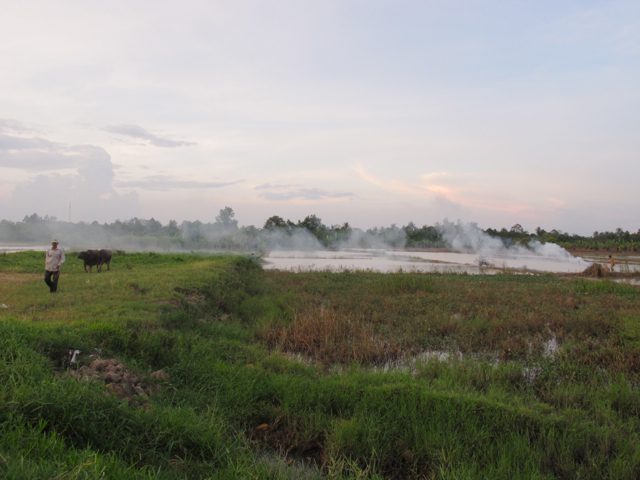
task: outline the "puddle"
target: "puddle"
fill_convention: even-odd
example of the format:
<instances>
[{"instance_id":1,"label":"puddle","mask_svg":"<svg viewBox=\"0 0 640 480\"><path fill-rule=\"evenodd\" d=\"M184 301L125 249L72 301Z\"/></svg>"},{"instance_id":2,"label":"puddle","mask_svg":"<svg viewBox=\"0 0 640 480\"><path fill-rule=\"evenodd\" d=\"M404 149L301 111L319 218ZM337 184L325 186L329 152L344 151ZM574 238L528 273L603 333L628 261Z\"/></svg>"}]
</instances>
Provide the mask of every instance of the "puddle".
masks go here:
<instances>
[{"instance_id":1,"label":"puddle","mask_svg":"<svg viewBox=\"0 0 640 480\"><path fill-rule=\"evenodd\" d=\"M559 349L559 345L556 337L553 336L543 344L543 356L546 358L554 357L557 353Z\"/></svg>"},{"instance_id":2,"label":"puddle","mask_svg":"<svg viewBox=\"0 0 640 480\"><path fill-rule=\"evenodd\" d=\"M409 372L413 374L417 373L417 369L419 365L428 362L432 360L436 360L440 362L447 362L460 361L464 359L462 352L458 351L437 350L426 350L414 356L401 358L387 362L381 366L373 367L373 370L381 372L402 371Z\"/></svg>"},{"instance_id":3,"label":"puddle","mask_svg":"<svg viewBox=\"0 0 640 480\"><path fill-rule=\"evenodd\" d=\"M403 372L414 376L420 373L421 367L432 361L444 363L455 363L467 360L483 362L495 368L505 363L497 352L471 352L464 354L459 350L437 350L426 350L414 355L403 356L386 362L380 365L374 365L362 366L369 371L383 373ZM560 345L555 335L550 332L551 337L542 342L540 357L520 361L522 381L530 385L536 381L543 371L543 367L537 364L539 360L553 361L560 351ZM321 365L309 357L298 353L282 351L281 353L288 359L306 366ZM342 374L350 369L346 365L334 364L329 367L329 371L333 374Z\"/></svg>"},{"instance_id":4,"label":"puddle","mask_svg":"<svg viewBox=\"0 0 640 480\"><path fill-rule=\"evenodd\" d=\"M543 371L541 367L537 366L533 366L531 367L524 367L522 370L522 375L525 382L529 384L533 384L537 379Z\"/></svg>"}]
</instances>

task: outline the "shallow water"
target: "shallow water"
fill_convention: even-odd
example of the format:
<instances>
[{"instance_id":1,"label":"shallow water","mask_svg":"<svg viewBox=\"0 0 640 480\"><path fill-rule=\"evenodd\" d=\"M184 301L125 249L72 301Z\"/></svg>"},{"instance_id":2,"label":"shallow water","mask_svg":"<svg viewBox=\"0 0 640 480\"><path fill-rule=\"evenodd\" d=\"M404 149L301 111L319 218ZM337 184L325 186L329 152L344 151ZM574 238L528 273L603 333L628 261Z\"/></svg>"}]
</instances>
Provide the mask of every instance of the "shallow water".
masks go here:
<instances>
[{"instance_id":1,"label":"shallow water","mask_svg":"<svg viewBox=\"0 0 640 480\"><path fill-rule=\"evenodd\" d=\"M615 282L620 283L636 286L640 287L640 279L636 278L623 278L619 279L614 279Z\"/></svg>"},{"instance_id":2,"label":"shallow water","mask_svg":"<svg viewBox=\"0 0 640 480\"><path fill-rule=\"evenodd\" d=\"M271 269L293 271L347 271L352 270L382 272L386 273L399 271L416 272L465 273L473 274L488 273L496 273L504 270L530 272L577 273L588 267L589 263L581 258L569 255L558 257L546 257L533 254L511 253L483 256L471 253L432 251L415 251L354 249L341 251L273 251L264 257L264 269Z\"/></svg>"},{"instance_id":3,"label":"shallow water","mask_svg":"<svg viewBox=\"0 0 640 480\"><path fill-rule=\"evenodd\" d=\"M14 253L24 251L46 251L50 246L33 245L29 246L21 245L0 245L0 253Z\"/></svg>"}]
</instances>

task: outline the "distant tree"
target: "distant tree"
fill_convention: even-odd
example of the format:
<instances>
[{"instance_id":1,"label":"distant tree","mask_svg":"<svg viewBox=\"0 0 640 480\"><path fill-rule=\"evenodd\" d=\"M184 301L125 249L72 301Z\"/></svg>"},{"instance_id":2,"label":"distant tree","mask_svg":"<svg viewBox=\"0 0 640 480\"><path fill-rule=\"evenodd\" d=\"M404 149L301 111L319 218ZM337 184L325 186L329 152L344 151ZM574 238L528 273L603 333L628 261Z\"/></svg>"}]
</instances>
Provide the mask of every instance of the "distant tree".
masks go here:
<instances>
[{"instance_id":1,"label":"distant tree","mask_svg":"<svg viewBox=\"0 0 640 480\"><path fill-rule=\"evenodd\" d=\"M312 234L320 241L326 244L327 242L327 227L322 223L321 219L314 214L309 215L303 220L298 223L298 227L305 228Z\"/></svg>"},{"instance_id":2,"label":"distant tree","mask_svg":"<svg viewBox=\"0 0 640 480\"><path fill-rule=\"evenodd\" d=\"M348 233L352 231L352 229L348 222L343 223L345 224L340 225L336 225L332 227L335 230Z\"/></svg>"},{"instance_id":3,"label":"distant tree","mask_svg":"<svg viewBox=\"0 0 640 480\"><path fill-rule=\"evenodd\" d=\"M259 232L258 228L252 225L250 225L241 228L242 234L243 232L246 236L254 238L258 236Z\"/></svg>"},{"instance_id":4,"label":"distant tree","mask_svg":"<svg viewBox=\"0 0 640 480\"><path fill-rule=\"evenodd\" d=\"M269 217L266 221L263 228L268 230L272 230L278 228L286 228L288 225L286 221L281 217L276 215Z\"/></svg>"},{"instance_id":5,"label":"distant tree","mask_svg":"<svg viewBox=\"0 0 640 480\"><path fill-rule=\"evenodd\" d=\"M442 236L434 226L428 226L424 225L420 230L420 237L422 241L432 246L436 246L437 245L442 244L443 241Z\"/></svg>"},{"instance_id":6,"label":"distant tree","mask_svg":"<svg viewBox=\"0 0 640 480\"><path fill-rule=\"evenodd\" d=\"M29 223L33 224L37 223L41 223L45 220L36 213L31 214L33 215L25 216L23 219L23 223Z\"/></svg>"},{"instance_id":7,"label":"distant tree","mask_svg":"<svg viewBox=\"0 0 640 480\"><path fill-rule=\"evenodd\" d=\"M413 245L417 245L420 241L420 230L411 220L406 226L402 227L405 233L407 240L408 244Z\"/></svg>"},{"instance_id":8,"label":"distant tree","mask_svg":"<svg viewBox=\"0 0 640 480\"><path fill-rule=\"evenodd\" d=\"M332 243L341 242L347 241L352 233L352 229L348 222L343 223L345 224L339 225L341 224L332 225L327 233L327 237L328 243Z\"/></svg>"},{"instance_id":9,"label":"distant tree","mask_svg":"<svg viewBox=\"0 0 640 480\"><path fill-rule=\"evenodd\" d=\"M146 232L152 234L157 234L161 232L162 230L162 224L158 221L156 220L152 217L151 219L144 221L143 222Z\"/></svg>"},{"instance_id":10,"label":"distant tree","mask_svg":"<svg viewBox=\"0 0 640 480\"><path fill-rule=\"evenodd\" d=\"M227 206L220 210L218 215L215 220L215 224L222 227L226 229L237 229L237 224L239 223L235 219L235 213L231 207Z\"/></svg>"},{"instance_id":11,"label":"distant tree","mask_svg":"<svg viewBox=\"0 0 640 480\"><path fill-rule=\"evenodd\" d=\"M196 245L202 242L204 239L202 222L195 220L197 221L191 222L187 221L183 221L180 228L183 237L188 244L192 245Z\"/></svg>"},{"instance_id":12,"label":"distant tree","mask_svg":"<svg viewBox=\"0 0 640 480\"><path fill-rule=\"evenodd\" d=\"M314 214L308 216L298 224L299 226L305 228L311 232L314 233L321 231L324 227L323 223L322 223L321 219Z\"/></svg>"},{"instance_id":13,"label":"distant tree","mask_svg":"<svg viewBox=\"0 0 640 480\"><path fill-rule=\"evenodd\" d=\"M166 233L170 236L175 236L179 234L180 232L178 225L176 221L172 219L164 229Z\"/></svg>"},{"instance_id":14,"label":"distant tree","mask_svg":"<svg viewBox=\"0 0 640 480\"><path fill-rule=\"evenodd\" d=\"M144 221L135 217L122 224L123 229L128 233L136 235L143 235L145 232L145 228Z\"/></svg>"},{"instance_id":15,"label":"distant tree","mask_svg":"<svg viewBox=\"0 0 640 480\"><path fill-rule=\"evenodd\" d=\"M412 236L418 229L414 223L415 222L410 221L407 225L403 227L404 230L407 235L408 236Z\"/></svg>"},{"instance_id":16,"label":"distant tree","mask_svg":"<svg viewBox=\"0 0 640 480\"><path fill-rule=\"evenodd\" d=\"M524 234L526 233L523 227L519 224L516 224L512 226L510 231L513 233L520 234Z\"/></svg>"}]
</instances>

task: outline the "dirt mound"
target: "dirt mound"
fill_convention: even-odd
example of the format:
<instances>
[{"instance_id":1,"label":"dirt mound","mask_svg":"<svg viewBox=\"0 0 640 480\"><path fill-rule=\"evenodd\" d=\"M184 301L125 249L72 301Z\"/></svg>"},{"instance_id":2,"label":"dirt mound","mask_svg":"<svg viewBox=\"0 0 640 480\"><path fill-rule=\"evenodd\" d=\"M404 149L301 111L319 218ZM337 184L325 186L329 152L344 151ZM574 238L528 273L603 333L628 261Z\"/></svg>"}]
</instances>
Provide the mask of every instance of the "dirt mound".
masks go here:
<instances>
[{"instance_id":1,"label":"dirt mound","mask_svg":"<svg viewBox=\"0 0 640 480\"><path fill-rule=\"evenodd\" d=\"M595 277L599 278L605 276L608 272L606 268L601 264L597 263L593 263L593 264L586 268L581 274L582 276Z\"/></svg>"},{"instance_id":2,"label":"dirt mound","mask_svg":"<svg viewBox=\"0 0 640 480\"><path fill-rule=\"evenodd\" d=\"M153 372L144 378L132 372L121 362L115 359L94 358L88 365L83 365L76 369L69 370L69 374L79 380L103 382L108 390L118 398L126 400L130 403L145 407L150 396L157 393L160 389L160 383L169 381L169 376L163 369Z\"/></svg>"}]
</instances>

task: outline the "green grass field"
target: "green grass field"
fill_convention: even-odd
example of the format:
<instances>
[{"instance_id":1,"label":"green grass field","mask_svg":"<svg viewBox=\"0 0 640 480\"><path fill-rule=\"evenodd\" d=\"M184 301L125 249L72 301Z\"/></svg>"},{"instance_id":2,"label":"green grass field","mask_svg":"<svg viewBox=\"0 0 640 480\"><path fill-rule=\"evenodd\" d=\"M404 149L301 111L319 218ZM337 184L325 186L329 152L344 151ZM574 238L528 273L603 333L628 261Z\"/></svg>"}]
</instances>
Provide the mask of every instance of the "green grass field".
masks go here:
<instances>
[{"instance_id":1,"label":"green grass field","mask_svg":"<svg viewBox=\"0 0 640 480\"><path fill-rule=\"evenodd\" d=\"M393 479L551 479L556 478L631 479L640 478L640 289L610 281L552 276L338 273L263 272L253 258L186 254L115 254L109 273L84 273L81 262L69 253L57 294L50 294L44 282L42 253L0 254L0 479L187 478L246 479L386 478ZM99 370L105 362L119 362L118 374ZM78 364L68 365L68 349L79 349Z\"/></svg>"}]
</instances>

